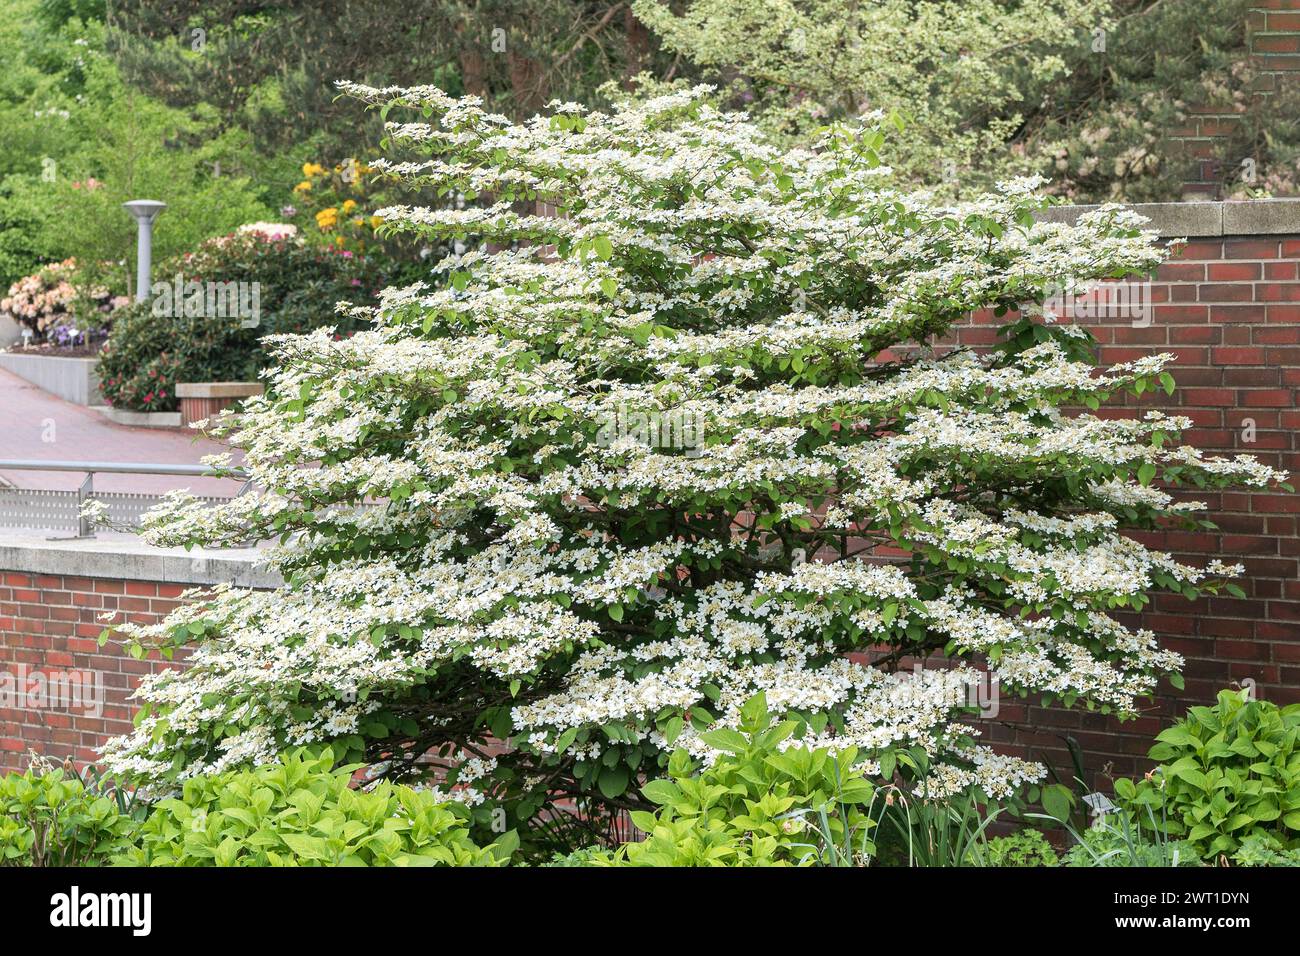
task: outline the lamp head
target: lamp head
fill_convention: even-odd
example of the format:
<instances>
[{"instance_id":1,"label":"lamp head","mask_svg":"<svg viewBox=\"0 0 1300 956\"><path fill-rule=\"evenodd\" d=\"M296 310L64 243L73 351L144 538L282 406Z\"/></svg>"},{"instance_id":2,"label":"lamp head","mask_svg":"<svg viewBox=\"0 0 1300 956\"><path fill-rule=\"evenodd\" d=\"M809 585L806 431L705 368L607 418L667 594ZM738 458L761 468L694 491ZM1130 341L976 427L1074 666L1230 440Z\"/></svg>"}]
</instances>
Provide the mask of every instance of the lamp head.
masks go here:
<instances>
[{"instance_id":1,"label":"lamp head","mask_svg":"<svg viewBox=\"0 0 1300 956\"><path fill-rule=\"evenodd\" d=\"M166 203L154 200L134 200L123 203L123 205L137 223L151 224L159 213L166 208Z\"/></svg>"}]
</instances>

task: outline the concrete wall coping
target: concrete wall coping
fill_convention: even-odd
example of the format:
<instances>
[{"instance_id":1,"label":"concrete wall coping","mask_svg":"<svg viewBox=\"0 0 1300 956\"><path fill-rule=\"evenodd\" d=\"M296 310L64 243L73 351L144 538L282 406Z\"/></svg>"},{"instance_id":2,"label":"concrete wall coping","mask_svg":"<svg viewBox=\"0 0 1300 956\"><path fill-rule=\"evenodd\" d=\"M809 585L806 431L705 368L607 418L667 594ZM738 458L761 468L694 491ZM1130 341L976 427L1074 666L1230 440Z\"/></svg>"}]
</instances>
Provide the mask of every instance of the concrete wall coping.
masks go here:
<instances>
[{"instance_id":1,"label":"concrete wall coping","mask_svg":"<svg viewBox=\"0 0 1300 956\"><path fill-rule=\"evenodd\" d=\"M1156 203L1128 204L1130 208L1151 220L1150 226L1166 238L1182 238L1300 234L1300 198L1286 198L1237 201ZM1054 206L1039 214L1040 220L1073 224L1081 214L1100 208L1095 205Z\"/></svg>"},{"instance_id":2,"label":"concrete wall coping","mask_svg":"<svg viewBox=\"0 0 1300 956\"><path fill-rule=\"evenodd\" d=\"M0 529L0 570L22 573L149 581L194 586L228 583L246 587L274 588L283 584L280 575L264 566L265 549L211 549L155 548L132 536L106 533L92 539L48 540L56 532L19 529Z\"/></svg>"},{"instance_id":3,"label":"concrete wall coping","mask_svg":"<svg viewBox=\"0 0 1300 956\"><path fill-rule=\"evenodd\" d=\"M178 398L242 398L262 394L265 388L261 383L251 382L207 382L203 383L177 383L174 390Z\"/></svg>"}]
</instances>

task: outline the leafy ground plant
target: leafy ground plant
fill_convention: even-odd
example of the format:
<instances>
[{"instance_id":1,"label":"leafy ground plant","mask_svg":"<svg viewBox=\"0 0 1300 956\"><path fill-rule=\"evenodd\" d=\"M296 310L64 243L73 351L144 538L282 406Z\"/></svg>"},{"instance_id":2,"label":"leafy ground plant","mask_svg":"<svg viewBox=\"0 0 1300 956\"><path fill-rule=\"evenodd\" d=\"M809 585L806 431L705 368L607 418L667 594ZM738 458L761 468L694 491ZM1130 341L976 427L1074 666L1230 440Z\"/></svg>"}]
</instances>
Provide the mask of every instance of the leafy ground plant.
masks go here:
<instances>
[{"instance_id":1,"label":"leafy ground plant","mask_svg":"<svg viewBox=\"0 0 1300 956\"><path fill-rule=\"evenodd\" d=\"M126 847L136 824L127 805L119 805L112 796L89 789L77 775L61 768L52 769L36 762L26 773L0 776L0 865L48 867L88 866L103 865L113 855Z\"/></svg>"},{"instance_id":2,"label":"leafy ground plant","mask_svg":"<svg viewBox=\"0 0 1300 956\"><path fill-rule=\"evenodd\" d=\"M1024 828L1013 834L989 839L982 850L982 861L984 865L994 867L1049 867L1059 865L1060 858L1053 846L1038 829Z\"/></svg>"},{"instance_id":3,"label":"leafy ground plant","mask_svg":"<svg viewBox=\"0 0 1300 956\"><path fill-rule=\"evenodd\" d=\"M506 836L487 850L474 845L468 836L465 814L428 793L380 782L372 791L354 789L350 784L355 767L336 767L330 750L315 755L301 750L287 754L270 766L186 780L181 797L159 800L129 849L114 859L119 865L152 866L491 866L507 860L518 841Z\"/></svg>"},{"instance_id":4,"label":"leafy ground plant","mask_svg":"<svg viewBox=\"0 0 1300 956\"><path fill-rule=\"evenodd\" d=\"M1133 815L1123 812L1108 813L1080 833L1068 828L1077 843L1064 855L1064 865L1072 867L1180 867L1201 865L1201 856L1192 844L1169 838L1158 825L1154 815L1149 807L1144 809L1150 818L1141 826Z\"/></svg>"},{"instance_id":5,"label":"leafy ground plant","mask_svg":"<svg viewBox=\"0 0 1300 956\"><path fill-rule=\"evenodd\" d=\"M1269 837L1284 849L1300 847L1300 704L1281 708L1270 702L1252 699L1248 691L1223 690L1213 707L1192 707L1185 718L1159 734L1149 756L1160 764L1151 774L1136 783L1127 779L1116 780L1115 793L1131 807L1139 821L1153 826L1158 816L1162 829L1193 844L1202 856L1231 855L1250 836Z\"/></svg>"},{"instance_id":6,"label":"leafy ground plant","mask_svg":"<svg viewBox=\"0 0 1300 956\"><path fill-rule=\"evenodd\" d=\"M855 766L853 749L833 755L828 750L799 747L790 738L799 727L795 721L774 722L762 693L744 704L739 728L709 731L709 741L722 755L702 768L682 749L671 755L668 778L649 781L641 792L658 810L633 812L632 820L646 835L645 840L626 843L616 851L588 851L568 860L569 865L658 866L866 866L874 852L871 813L874 789Z\"/></svg>"}]
</instances>

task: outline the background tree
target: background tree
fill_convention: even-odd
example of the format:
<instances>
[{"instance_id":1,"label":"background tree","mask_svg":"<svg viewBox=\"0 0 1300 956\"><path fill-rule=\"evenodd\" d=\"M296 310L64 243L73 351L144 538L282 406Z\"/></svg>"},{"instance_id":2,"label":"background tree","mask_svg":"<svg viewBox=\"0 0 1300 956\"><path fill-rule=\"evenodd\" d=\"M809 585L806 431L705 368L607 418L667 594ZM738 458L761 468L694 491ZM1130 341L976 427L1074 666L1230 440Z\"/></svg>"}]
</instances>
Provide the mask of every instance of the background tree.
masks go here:
<instances>
[{"instance_id":1,"label":"background tree","mask_svg":"<svg viewBox=\"0 0 1300 956\"><path fill-rule=\"evenodd\" d=\"M867 4L852 0L634 0L635 14L697 69L692 72L722 84L732 102L749 106L770 131L797 138L824 121L871 109L902 110L910 119L898 160L906 180L952 193L976 193L1007 176L1035 172L1053 177L1052 191L1075 202L1177 200L1194 162L1170 140L1196 106L1218 106L1243 120L1210 144L1227 192L1246 195L1250 188L1292 192L1300 147L1295 86L1286 82L1274 96L1258 96L1258 74L1249 62L1246 28L1247 0L1170 3L1159 0L975 0L896 0ZM1241 182L1242 161L1248 157L1260 172Z\"/></svg>"},{"instance_id":2,"label":"background tree","mask_svg":"<svg viewBox=\"0 0 1300 956\"><path fill-rule=\"evenodd\" d=\"M114 62L104 54L103 23L75 15L79 11L93 18L95 4L26 3L19 16L0 27L0 48L11 54L12 68L0 82L0 128L17 149L5 151L0 163L0 282L4 287L42 262L76 257L80 286L110 282L116 291L126 292L129 270L123 266L134 248L135 226L120 206L124 200L145 197L168 201L167 221L156 232L156 253L163 257L191 249L203 239L270 215L249 178L235 174L248 151L247 136L239 129L225 130L210 106L173 109L124 83Z\"/></svg>"},{"instance_id":3,"label":"background tree","mask_svg":"<svg viewBox=\"0 0 1300 956\"><path fill-rule=\"evenodd\" d=\"M225 123L247 129L261 153L291 152L295 164L314 158L332 164L355 154L359 144L377 140L375 122L360 126L349 104L336 102L335 79L345 77L381 86L436 83L453 90L484 97L491 107L516 117L529 114L553 97L589 100L598 84L650 63L649 39L643 28L629 27L629 4L607 0L343 0L327 5L309 1L261 2L254 0L114 0L109 4L110 48L131 83L175 106L213 105Z\"/></svg>"}]
</instances>

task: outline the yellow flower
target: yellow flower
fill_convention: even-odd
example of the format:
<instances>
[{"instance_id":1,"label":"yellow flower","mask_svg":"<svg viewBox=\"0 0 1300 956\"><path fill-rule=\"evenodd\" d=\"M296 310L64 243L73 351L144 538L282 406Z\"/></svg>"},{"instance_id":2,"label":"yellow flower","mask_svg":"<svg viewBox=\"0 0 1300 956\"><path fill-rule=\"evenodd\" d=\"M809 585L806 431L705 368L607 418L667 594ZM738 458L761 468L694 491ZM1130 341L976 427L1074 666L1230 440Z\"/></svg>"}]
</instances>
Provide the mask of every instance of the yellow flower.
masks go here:
<instances>
[{"instance_id":1,"label":"yellow flower","mask_svg":"<svg viewBox=\"0 0 1300 956\"><path fill-rule=\"evenodd\" d=\"M381 225L383 221L381 217L375 216L371 216L369 222L372 229L377 229Z\"/></svg>"},{"instance_id":2,"label":"yellow flower","mask_svg":"<svg viewBox=\"0 0 1300 956\"><path fill-rule=\"evenodd\" d=\"M346 214L350 213L357 205L355 201L351 199L347 199L342 204L342 212Z\"/></svg>"},{"instance_id":3,"label":"yellow flower","mask_svg":"<svg viewBox=\"0 0 1300 956\"><path fill-rule=\"evenodd\" d=\"M338 217L338 210L332 206L316 213L315 218L319 228L324 231L330 229L336 225Z\"/></svg>"},{"instance_id":4,"label":"yellow flower","mask_svg":"<svg viewBox=\"0 0 1300 956\"><path fill-rule=\"evenodd\" d=\"M305 177L310 178L324 173L324 169L321 165L312 163L305 163L302 167L302 172Z\"/></svg>"},{"instance_id":5,"label":"yellow flower","mask_svg":"<svg viewBox=\"0 0 1300 956\"><path fill-rule=\"evenodd\" d=\"M311 181L302 181L294 187L294 192L299 193L304 193L310 191L312 187Z\"/></svg>"}]
</instances>

